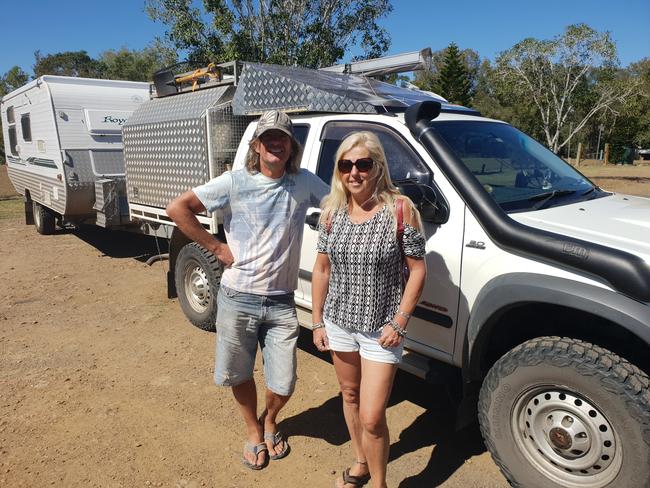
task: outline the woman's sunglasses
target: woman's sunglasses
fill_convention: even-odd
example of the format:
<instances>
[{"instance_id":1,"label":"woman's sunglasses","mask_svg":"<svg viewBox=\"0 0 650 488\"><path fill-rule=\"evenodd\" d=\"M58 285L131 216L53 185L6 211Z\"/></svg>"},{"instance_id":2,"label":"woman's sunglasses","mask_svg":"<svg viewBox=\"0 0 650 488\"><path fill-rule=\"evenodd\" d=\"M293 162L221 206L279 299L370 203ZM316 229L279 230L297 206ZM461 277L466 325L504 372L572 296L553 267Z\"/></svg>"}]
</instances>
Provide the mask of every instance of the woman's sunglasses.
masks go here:
<instances>
[{"instance_id":1,"label":"woman's sunglasses","mask_svg":"<svg viewBox=\"0 0 650 488\"><path fill-rule=\"evenodd\" d=\"M353 161L346 159L342 159L338 161L338 170L342 173L349 173L352 171L352 167L355 166L359 172L367 172L371 170L374 164L373 159L369 158L360 158L353 162Z\"/></svg>"}]
</instances>

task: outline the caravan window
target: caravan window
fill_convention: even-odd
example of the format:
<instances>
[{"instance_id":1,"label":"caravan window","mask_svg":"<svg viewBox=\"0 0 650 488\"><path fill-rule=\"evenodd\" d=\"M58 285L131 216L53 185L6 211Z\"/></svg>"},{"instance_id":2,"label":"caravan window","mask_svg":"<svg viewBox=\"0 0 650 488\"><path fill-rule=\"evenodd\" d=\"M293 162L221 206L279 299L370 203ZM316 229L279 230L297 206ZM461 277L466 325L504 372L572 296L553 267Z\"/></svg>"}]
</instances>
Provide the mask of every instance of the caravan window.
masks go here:
<instances>
[{"instance_id":1,"label":"caravan window","mask_svg":"<svg viewBox=\"0 0 650 488\"><path fill-rule=\"evenodd\" d=\"M13 106L11 106L7 108L6 113L7 117L7 121L10 125L11 124L15 123L15 119L14 110Z\"/></svg>"},{"instance_id":2,"label":"caravan window","mask_svg":"<svg viewBox=\"0 0 650 488\"><path fill-rule=\"evenodd\" d=\"M16 131L15 125L13 125L8 127L9 143L9 147L10 153L14 156L18 156L16 148L17 144Z\"/></svg>"},{"instance_id":3,"label":"caravan window","mask_svg":"<svg viewBox=\"0 0 650 488\"><path fill-rule=\"evenodd\" d=\"M21 114L21 120L22 136L24 141L29 142L32 140L31 129L30 114Z\"/></svg>"}]
</instances>

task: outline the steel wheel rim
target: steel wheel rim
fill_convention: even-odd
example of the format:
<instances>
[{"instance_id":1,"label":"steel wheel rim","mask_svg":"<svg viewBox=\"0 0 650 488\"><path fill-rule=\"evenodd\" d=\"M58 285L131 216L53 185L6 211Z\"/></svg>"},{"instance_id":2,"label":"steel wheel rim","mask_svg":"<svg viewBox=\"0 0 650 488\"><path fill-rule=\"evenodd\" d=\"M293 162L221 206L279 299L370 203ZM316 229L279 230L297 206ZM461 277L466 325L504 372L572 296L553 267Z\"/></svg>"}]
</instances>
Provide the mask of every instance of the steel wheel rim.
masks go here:
<instances>
[{"instance_id":1,"label":"steel wheel rim","mask_svg":"<svg viewBox=\"0 0 650 488\"><path fill-rule=\"evenodd\" d=\"M212 296L208 278L201 266L194 264L190 264L186 269L184 279L184 285L185 295L193 309L200 313L204 312L208 309Z\"/></svg>"},{"instance_id":2,"label":"steel wheel rim","mask_svg":"<svg viewBox=\"0 0 650 488\"><path fill-rule=\"evenodd\" d=\"M598 407L591 401L577 394L551 386L539 386L520 396L515 405L511 419L513 436L518 447L527 460L546 476L562 486L577 488L599 488L608 485L619 473L622 463L622 449L620 439L612 425Z\"/></svg>"}]
</instances>

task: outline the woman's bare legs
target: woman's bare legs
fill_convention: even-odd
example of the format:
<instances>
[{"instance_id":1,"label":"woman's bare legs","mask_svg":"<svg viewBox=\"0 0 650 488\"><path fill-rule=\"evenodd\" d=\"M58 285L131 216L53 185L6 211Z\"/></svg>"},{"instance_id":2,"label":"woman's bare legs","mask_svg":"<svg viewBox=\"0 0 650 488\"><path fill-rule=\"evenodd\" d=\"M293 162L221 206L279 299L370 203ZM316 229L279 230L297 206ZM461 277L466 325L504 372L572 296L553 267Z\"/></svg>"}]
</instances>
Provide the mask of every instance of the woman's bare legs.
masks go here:
<instances>
[{"instance_id":1,"label":"woman's bare legs","mask_svg":"<svg viewBox=\"0 0 650 488\"><path fill-rule=\"evenodd\" d=\"M366 458L362 448L362 426L359 417L359 402L361 375L361 359L358 352L334 352L333 350L332 354L335 371L338 379L343 400L343 411L346 424L351 438L352 446L356 461L365 462ZM362 476L368 473L368 467L366 464L354 463L350 467L349 475L358 476ZM340 486L346 486L341 483Z\"/></svg>"},{"instance_id":2,"label":"woman's bare legs","mask_svg":"<svg viewBox=\"0 0 650 488\"><path fill-rule=\"evenodd\" d=\"M351 466L350 474L356 476L364 475L370 470L372 477L371 482L373 487L382 488L386 487L386 471L389 447L389 433L386 420L386 407L390 395L397 365L362 359L358 352L332 352L335 369L342 393L344 417L351 437L352 446L357 461L367 461L367 465L356 463Z\"/></svg>"},{"instance_id":3,"label":"woman's bare legs","mask_svg":"<svg viewBox=\"0 0 650 488\"><path fill-rule=\"evenodd\" d=\"M366 456L371 476L371 485L376 488L386 488L386 473L389 451L389 432L386 419L386 408L391 392L397 365L368 360L361 358L361 377L359 417L362 427L362 436L361 441L362 449Z\"/></svg>"}]
</instances>

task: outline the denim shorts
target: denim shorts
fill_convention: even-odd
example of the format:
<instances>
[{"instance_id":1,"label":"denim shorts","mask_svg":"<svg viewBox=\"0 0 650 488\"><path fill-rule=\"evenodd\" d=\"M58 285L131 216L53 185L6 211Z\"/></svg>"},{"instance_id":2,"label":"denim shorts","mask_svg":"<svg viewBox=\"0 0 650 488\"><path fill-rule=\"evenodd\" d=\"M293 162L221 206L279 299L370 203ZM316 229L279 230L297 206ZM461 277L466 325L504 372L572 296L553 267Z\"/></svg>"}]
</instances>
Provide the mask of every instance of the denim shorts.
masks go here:
<instances>
[{"instance_id":1,"label":"denim shorts","mask_svg":"<svg viewBox=\"0 0 650 488\"><path fill-rule=\"evenodd\" d=\"M252 379L258 342L262 352L266 386L276 394L286 396L293 394L296 381L296 348L299 330L293 293L289 294L264 296L240 292L221 285L217 298L218 302L215 367L214 380L218 386L236 386Z\"/></svg>"},{"instance_id":2,"label":"denim shorts","mask_svg":"<svg viewBox=\"0 0 650 488\"><path fill-rule=\"evenodd\" d=\"M399 346L391 348L384 348L380 346L378 340L381 335L381 330L376 332L363 332L352 329L341 327L333 323L328 320L324 320L325 327L330 349L336 352L354 352L359 351L360 356L365 359L377 362L396 364L400 363L403 352L404 342L403 340Z\"/></svg>"}]
</instances>

